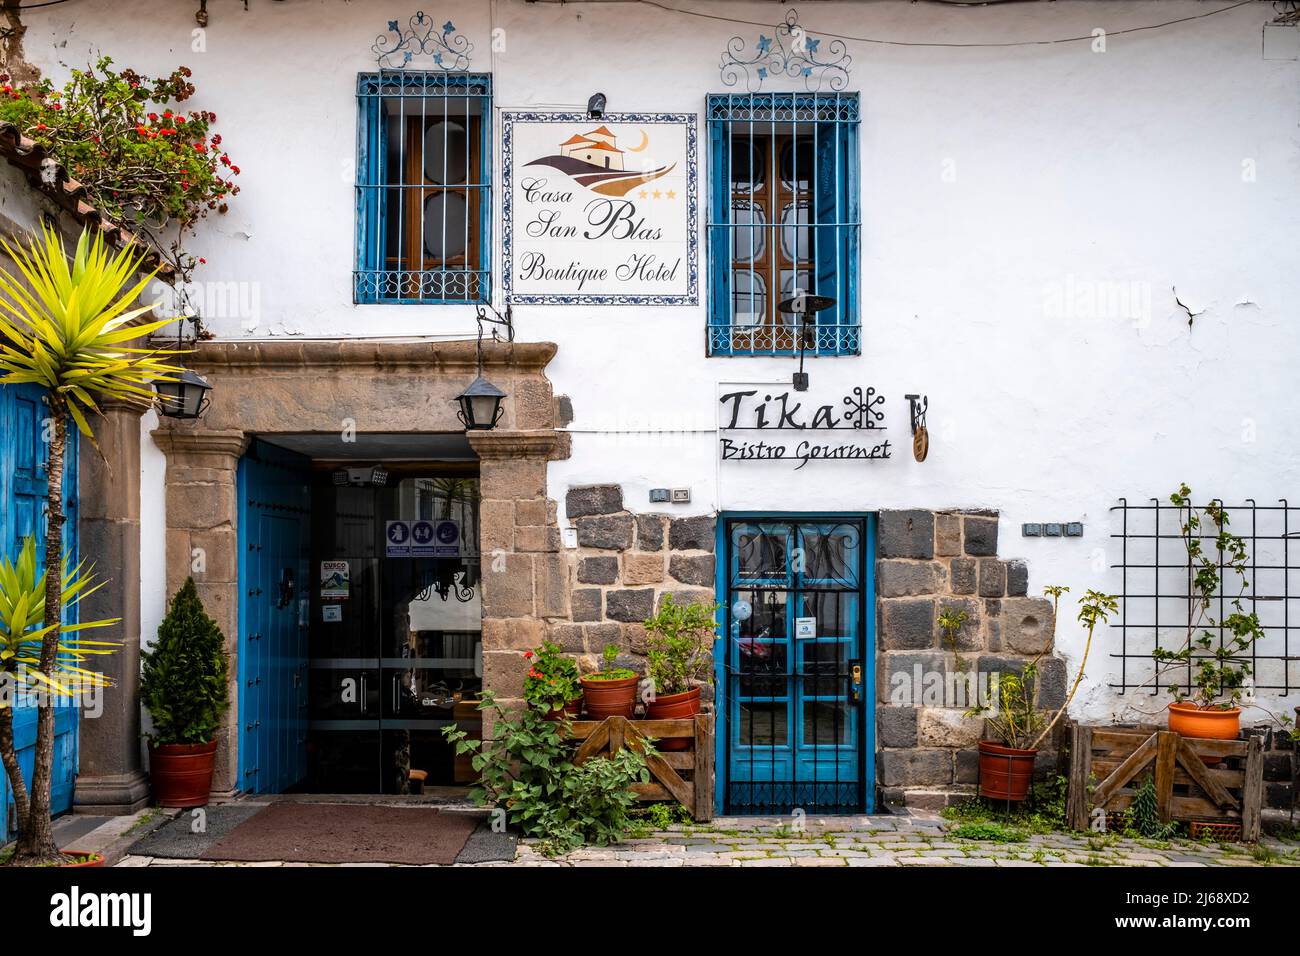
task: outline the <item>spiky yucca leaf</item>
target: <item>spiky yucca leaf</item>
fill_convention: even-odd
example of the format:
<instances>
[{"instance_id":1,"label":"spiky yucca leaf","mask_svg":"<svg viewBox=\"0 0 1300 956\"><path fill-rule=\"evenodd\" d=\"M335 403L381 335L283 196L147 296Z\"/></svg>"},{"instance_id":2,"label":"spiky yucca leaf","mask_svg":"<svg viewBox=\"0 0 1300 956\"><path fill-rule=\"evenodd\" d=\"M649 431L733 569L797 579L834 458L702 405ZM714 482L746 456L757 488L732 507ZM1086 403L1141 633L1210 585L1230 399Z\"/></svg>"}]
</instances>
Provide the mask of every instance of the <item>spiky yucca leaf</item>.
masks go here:
<instances>
[{"instance_id":1,"label":"spiky yucca leaf","mask_svg":"<svg viewBox=\"0 0 1300 956\"><path fill-rule=\"evenodd\" d=\"M43 624L46 573L37 574L35 538L27 536L15 563L6 555L0 562L0 675L13 677L14 683L9 685L19 692L46 692L71 699L91 687L106 687L112 683L104 674L87 667L95 657L111 654L121 645L114 642L86 640L73 635L80 631L114 625L120 618L58 625L60 635L53 670L48 676L39 671L43 639L56 626ZM65 557L62 572L62 605L65 611L100 588L104 582L92 584L93 578L83 561L72 567Z\"/></svg>"},{"instance_id":2,"label":"spiky yucca leaf","mask_svg":"<svg viewBox=\"0 0 1300 956\"><path fill-rule=\"evenodd\" d=\"M70 262L59 233L44 225L40 235L33 234L26 243L13 246L0 239L0 245L14 262L19 275L0 270L0 383L13 384L34 382L61 396L81 432L94 442L85 414L98 412L95 395L147 406L154 399L151 382L173 380L182 369L165 361L178 351L129 347L123 344L150 335L173 320L136 321L155 305L130 308L156 273L152 272L135 282L143 257L129 248L110 253L100 233L82 232Z\"/></svg>"}]
</instances>

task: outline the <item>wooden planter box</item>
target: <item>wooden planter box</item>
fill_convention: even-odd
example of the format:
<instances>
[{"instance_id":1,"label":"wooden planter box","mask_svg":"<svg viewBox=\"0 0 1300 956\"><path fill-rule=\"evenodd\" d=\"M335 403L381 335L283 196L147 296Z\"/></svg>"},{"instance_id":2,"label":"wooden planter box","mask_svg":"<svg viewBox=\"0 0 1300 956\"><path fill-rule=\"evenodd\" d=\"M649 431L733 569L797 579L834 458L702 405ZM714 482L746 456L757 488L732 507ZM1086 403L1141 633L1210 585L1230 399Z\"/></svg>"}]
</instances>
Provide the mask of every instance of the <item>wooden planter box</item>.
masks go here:
<instances>
[{"instance_id":1,"label":"wooden planter box","mask_svg":"<svg viewBox=\"0 0 1300 956\"><path fill-rule=\"evenodd\" d=\"M1262 744L1257 736L1244 740L1207 740L1186 738L1157 725L1133 728L1099 727L1077 724L1072 729L1067 821L1072 828L1086 831L1097 807L1109 814L1121 812L1131 805L1136 790L1147 775L1153 775L1160 818L1164 821L1239 825L1243 842L1256 842L1260 835L1263 782Z\"/></svg>"},{"instance_id":2,"label":"wooden planter box","mask_svg":"<svg viewBox=\"0 0 1300 956\"><path fill-rule=\"evenodd\" d=\"M600 721L573 721L572 736L581 742L574 761L577 765L595 756L616 752L626 746L639 750L642 739L692 738L688 750L658 753L649 757L647 763L653 782L634 785L639 801L648 802L675 800L688 810L697 822L707 822L713 818L714 804L713 773L713 714L699 714L692 718L672 720L630 720L620 717L610 717Z\"/></svg>"}]
</instances>

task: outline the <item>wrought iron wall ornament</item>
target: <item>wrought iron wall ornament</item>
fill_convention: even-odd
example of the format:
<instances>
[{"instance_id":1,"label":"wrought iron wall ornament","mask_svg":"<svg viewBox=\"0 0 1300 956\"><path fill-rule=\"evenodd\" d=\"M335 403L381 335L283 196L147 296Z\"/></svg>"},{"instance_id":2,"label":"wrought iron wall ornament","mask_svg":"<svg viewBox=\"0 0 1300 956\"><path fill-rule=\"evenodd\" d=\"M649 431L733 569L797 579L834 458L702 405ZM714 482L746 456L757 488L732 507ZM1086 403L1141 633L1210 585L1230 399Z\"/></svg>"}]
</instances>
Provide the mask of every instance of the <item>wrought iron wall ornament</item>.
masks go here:
<instances>
[{"instance_id":1,"label":"wrought iron wall ornament","mask_svg":"<svg viewBox=\"0 0 1300 956\"><path fill-rule=\"evenodd\" d=\"M379 35L371 48L380 69L399 70L407 67L448 72L463 72L467 70L474 47L467 37L459 33L450 19L437 28L433 18L418 10L403 29L398 19L388 21L388 33Z\"/></svg>"},{"instance_id":2,"label":"wrought iron wall ornament","mask_svg":"<svg viewBox=\"0 0 1300 956\"><path fill-rule=\"evenodd\" d=\"M884 419L884 412L876 410L876 406L883 404L885 400L884 395L877 395L874 387L868 386L865 391L860 387L854 387L851 394L843 398L843 402L850 410L845 420L855 429L874 429L882 427L876 423Z\"/></svg>"},{"instance_id":3,"label":"wrought iron wall ornament","mask_svg":"<svg viewBox=\"0 0 1300 956\"><path fill-rule=\"evenodd\" d=\"M776 24L771 37L761 33L751 52L743 37L735 36L729 40L720 63L722 81L727 87L742 83L749 92L758 92L766 80L784 78L802 80L807 92L840 91L847 86L851 59L842 40L832 40L823 48L821 39L809 36L799 23L797 11L790 9L782 23Z\"/></svg>"},{"instance_id":4,"label":"wrought iron wall ornament","mask_svg":"<svg viewBox=\"0 0 1300 956\"><path fill-rule=\"evenodd\" d=\"M928 396L916 394L909 394L904 397L909 401L910 406L911 426L914 457L916 461L923 462L928 455L928 431L926 423L926 415L928 408Z\"/></svg>"}]
</instances>

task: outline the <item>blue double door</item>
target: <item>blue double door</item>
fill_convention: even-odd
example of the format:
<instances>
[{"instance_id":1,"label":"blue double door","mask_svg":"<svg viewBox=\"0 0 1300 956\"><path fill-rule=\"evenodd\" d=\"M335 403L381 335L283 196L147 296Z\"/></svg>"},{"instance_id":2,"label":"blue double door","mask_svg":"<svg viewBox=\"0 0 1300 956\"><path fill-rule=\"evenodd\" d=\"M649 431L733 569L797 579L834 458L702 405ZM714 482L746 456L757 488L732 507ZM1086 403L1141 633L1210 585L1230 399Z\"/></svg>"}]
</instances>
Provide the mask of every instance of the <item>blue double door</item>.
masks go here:
<instances>
[{"instance_id":1,"label":"blue double door","mask_svg":"<svg viewBox=\"0 0 1300 956\"><path fill-rule=\"evenodd\" d=\"M799 809L822 812L870 812L873 808L873 714L874 521L871 516L829 518L723 518L720 572L725 640L719 647L721 738L724 750L725 785L720 788L722 811L731 814L787 813Z\"/></svg>"},{"instance_id":2,"label":"blue double door","mask_svg":"<svg viewBox=\"0 0 1300 956\"><path fill-rule=\"evenodd\" d=\"M0 386L0 531L0 547L10 560L16 560L25 536L35 535L37 559L43 566L47 525L46 509L48 408L41 388L34 385ZM69 811L72 807L78 764L78 708L66 700L55 701L54 769L51 793L53 814ZM79 440L75 426L70 423L65 456L64 496L65 502L64 551L76 560L78 539L77 465ZM26 784L31 785L34 763L38 710L33 701L19 701L14 712L15 741ZM0 842L15 835L12 792L0 774ZM112 688L97 693L120 693Z\"/></svg>"}]
</instances>

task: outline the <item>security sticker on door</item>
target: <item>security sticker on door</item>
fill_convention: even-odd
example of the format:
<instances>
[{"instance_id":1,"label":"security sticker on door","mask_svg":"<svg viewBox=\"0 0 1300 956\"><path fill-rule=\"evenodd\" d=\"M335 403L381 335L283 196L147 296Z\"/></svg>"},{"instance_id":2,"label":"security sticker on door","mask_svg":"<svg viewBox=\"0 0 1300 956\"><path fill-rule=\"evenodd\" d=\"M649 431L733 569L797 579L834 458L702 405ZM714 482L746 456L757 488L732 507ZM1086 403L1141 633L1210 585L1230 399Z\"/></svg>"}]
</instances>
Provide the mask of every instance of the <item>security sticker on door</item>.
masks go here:
<instances>
[{"instance_id":1,"label":"security sticker on door","mask_svg":"<svg viewBox=\"0 0 1300 956\"><path fill-rule=\"evenodd\" d=\"M795 635L796 639L815 639L817 636L817 619L814 617L801 617L795 619Z\"/></svg>"},{"instance_id":2,"label":"security sticker on door","mask_svg":"<svg viewBox=\"0 0 1300 956\"><path fill-rule=\"evenodd\" d=\"M349 598L350 582L350 567L348 561L322 561L320 568L320 598L325 599L345 599Z\"/></svg>"},{"instance_id":3,"label":"security sticker on door","mask_svg":"<svg viewBox=\"0 0 1300 956\"><path fill-rule=\"evenodd\" d=\"M336 604L326 604L321 606L322 614L322 621L328 623L333 622L337 623L342 621L342 605Z\"/></svg>"}]
</instances>

